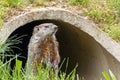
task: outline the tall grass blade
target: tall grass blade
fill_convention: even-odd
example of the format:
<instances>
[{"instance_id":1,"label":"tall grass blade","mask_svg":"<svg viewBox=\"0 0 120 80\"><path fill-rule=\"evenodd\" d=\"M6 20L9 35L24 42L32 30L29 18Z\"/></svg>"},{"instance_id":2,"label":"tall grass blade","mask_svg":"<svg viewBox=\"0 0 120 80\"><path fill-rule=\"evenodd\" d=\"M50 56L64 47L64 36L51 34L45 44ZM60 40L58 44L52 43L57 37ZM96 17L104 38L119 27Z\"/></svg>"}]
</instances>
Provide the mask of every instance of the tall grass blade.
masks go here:
<instances>
[{"instance_id":1,"label":"tall grass blade","mask_svg":"<svg viewBox=\"0 0 120 80\"><path fill-rule=\"evenodd\" d=\"M110 77L111 75L112 80L117 80L115 76L109 68Z\"/></svg>"},{"instance_id":2,"label":"tall grass blade","mask_svg":"<svg viewBox=\"0 0 120 80\"><path fill-rule=\"evenodd\" d=\"M103 74L103 75L106 80L110 80L110 78L109 74L105 71L101 73Z\"/></svg>"}]
</instances>

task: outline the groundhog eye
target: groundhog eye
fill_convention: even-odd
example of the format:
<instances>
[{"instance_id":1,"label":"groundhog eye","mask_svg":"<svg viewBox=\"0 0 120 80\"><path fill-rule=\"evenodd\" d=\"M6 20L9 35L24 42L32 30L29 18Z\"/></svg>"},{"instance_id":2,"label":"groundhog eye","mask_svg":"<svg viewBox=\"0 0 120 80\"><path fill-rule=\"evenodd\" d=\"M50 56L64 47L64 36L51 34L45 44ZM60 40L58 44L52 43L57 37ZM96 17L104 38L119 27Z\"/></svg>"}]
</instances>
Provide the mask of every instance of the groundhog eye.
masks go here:
<instances>
[{"instance_id":1,"label":"groundhog eye","mask_svg":"<svg viewBox=\"0 0 120 80\"><path fill-rule=\"evenodd\" d=\"M40 28L36 27L36 31L39 31L39 29Z\"/></svg>"},{"instance_id":2,"label":"groundhog eye","mask_svg":"<svg viewBox=\"0 0 120 80\"><path fill-rule=\"evenodd\" d=\"M45 28L48 28L50 26L45 26Z\"/></svg>"}]
</instances>

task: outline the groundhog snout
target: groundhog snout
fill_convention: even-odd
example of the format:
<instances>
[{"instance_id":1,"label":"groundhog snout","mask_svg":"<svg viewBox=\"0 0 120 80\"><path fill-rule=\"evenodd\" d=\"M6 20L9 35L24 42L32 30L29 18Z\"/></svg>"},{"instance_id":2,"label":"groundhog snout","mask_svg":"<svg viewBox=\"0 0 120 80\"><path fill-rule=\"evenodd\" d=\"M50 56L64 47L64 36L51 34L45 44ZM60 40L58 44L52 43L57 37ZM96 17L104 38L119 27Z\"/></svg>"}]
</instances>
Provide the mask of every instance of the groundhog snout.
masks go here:
<instances>
[{"instance_id":1,"label":"groundhog snout","mask_svg":"<svg viewBox=\"0 0 120 80\"><path fill-rule=\"evenodd\" d=\"M53 32L54 30L53 34L54 34L58 31L58 27L56 26L54 26L53 30L54 28Z\"/></svg>"}]
</instances>

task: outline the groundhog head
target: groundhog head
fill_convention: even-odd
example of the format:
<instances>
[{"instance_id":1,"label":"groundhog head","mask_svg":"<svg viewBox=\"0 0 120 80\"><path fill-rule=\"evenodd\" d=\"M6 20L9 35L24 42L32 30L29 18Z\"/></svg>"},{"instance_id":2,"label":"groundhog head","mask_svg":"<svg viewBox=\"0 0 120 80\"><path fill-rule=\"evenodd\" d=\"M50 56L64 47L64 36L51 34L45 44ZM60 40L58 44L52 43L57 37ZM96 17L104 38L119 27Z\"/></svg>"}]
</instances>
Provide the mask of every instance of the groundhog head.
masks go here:
<instances>
[{"instance_id":1,"label":"groundhog head","mask_svg":"<svg viewBox=\"0 0 120 80\"><path fill-rule=\"evenodd\" d=\"M37 40L44 40L45 37L55 35L56 31L57 33L58 27L52 23L43 23L43 24L36 26L33 31L33 35L36 41Z\"/></svg>"}]
</instances>

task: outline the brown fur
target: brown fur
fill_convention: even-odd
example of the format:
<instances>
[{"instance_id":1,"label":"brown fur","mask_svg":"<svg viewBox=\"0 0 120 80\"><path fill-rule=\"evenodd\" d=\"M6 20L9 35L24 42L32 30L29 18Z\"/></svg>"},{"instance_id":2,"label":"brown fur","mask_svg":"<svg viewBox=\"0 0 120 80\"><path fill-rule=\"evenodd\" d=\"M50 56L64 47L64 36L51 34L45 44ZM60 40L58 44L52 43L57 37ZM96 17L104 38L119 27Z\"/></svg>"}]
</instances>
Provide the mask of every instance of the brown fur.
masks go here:
<instances>
[{"instance_id":1,"label":"brown fur","mask_svg":"<svg viewBox=\"0 0 120 80\"><path fill-rule=\"evenodd\" d=\"M27 68L31 68L28 70L32 70L34 74L35 73L37 72L37 68L41 62L45 67L47 65L51 67L55 72L58 68L58 65L60 61L60 59L58 47L58 43L55 36L56 30L58 27L55 25L50 23L47 23L40 25L36 27L35 28L33 31L33 34L30 40L30 42L28 48L28 59ZM37 27L39 29L36 29Z\"/></svg>"}]
</instances>

